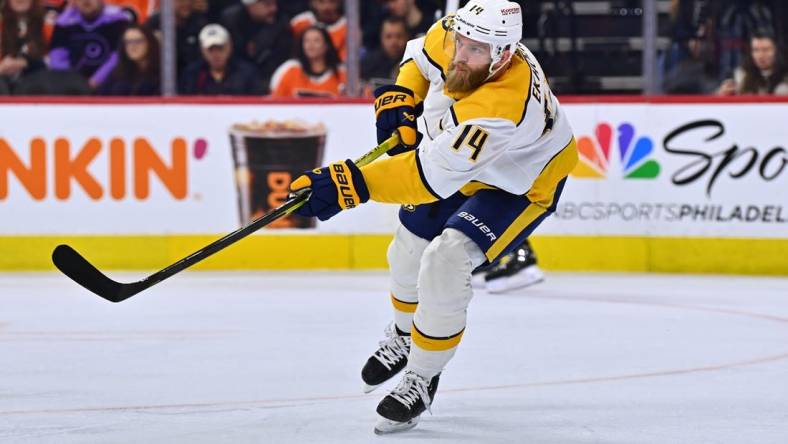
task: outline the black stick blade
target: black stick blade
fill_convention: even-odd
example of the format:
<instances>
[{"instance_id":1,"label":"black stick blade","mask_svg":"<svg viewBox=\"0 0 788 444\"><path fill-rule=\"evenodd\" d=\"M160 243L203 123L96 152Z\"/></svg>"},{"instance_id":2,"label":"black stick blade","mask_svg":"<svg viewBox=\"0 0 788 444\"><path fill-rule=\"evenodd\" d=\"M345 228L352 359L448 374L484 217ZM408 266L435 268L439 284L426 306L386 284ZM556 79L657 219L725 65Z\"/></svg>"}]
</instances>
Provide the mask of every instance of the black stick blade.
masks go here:
<instances>
[{"instance_id":1,"label":"black stick blade","mask_svg":"<svg viewBox=\"0 0 788 444\"><path fill-rule=\"evenodd\" d=\"M61 244L56 247L52 254L52 260L55 266L63 273L74 281L88 290L111 302L121 302L148 287L141 283L123 284L108 278L70 246Z\"/></svg>"}]
</instances>

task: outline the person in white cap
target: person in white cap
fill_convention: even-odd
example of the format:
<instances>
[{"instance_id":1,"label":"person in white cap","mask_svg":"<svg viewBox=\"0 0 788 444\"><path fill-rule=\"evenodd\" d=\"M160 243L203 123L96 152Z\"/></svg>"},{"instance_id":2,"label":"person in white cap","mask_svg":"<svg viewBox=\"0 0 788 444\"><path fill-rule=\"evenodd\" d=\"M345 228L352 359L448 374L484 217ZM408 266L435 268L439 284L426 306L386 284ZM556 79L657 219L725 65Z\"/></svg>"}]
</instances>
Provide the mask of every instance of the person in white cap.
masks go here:
<instances>
[{"instance_id":1,"label":"person in white cap","mask_svg":"<svg viewBox=\"0 0 788 444\"><path fill-rule=\"evenodd\" d=\"M296 212L323 220L369 200L404 204L400 213L400 224L388 251L395 325L363 368L361 377L369 392L405 369L400 383L378 404L376 433L388 433L411 429L434 400L440 375L456 351L466 327L466 311L473 294L470 282L472 270L516 249L556 207L567 177L578 161L575 140L567 118L550 89L545 75L532 53L522 43L522 14L519 4L504 0L470 0L462 9L434 24L424 37L409 41L395 85L377 88L375 106L379 140L397 132L403 144L389 152L389 157L359 168L350 159L305 173L290 184L293 191L311 187L311 198Z\"/></svg>"},{"instance_id":2,"label":"person in white cap","mask_svg":"<svg viewBox=\"0 0 788 444\"><path fill-rule=\"evenodd\" d=\"M263 85L257 73L255 66L250 63L232 56L232 44L229 32L219 24L209 24L200 31L199 38L203 59L194 63L187 68L181 78L179 93L189 95L260 95L263 90Z\"/></svg>"}]
</instances>

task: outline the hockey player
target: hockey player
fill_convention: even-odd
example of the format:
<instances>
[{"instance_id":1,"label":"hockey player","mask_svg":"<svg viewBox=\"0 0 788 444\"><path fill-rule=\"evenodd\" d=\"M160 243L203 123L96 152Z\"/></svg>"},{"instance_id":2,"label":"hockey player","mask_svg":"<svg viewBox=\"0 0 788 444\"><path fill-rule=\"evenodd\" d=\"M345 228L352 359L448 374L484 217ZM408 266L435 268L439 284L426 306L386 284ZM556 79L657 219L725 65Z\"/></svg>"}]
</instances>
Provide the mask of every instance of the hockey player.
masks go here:
<instances>
[{"instance_id":1,"label":"hockey player","mask_svg":"<svg viewBox=\"0 0 788 444\"><path fill-rule=\"evenodd\" d=\"M454 354L465 330L466 310L472 296L470 280L472 270L512 251L554 210L568 175L578 160L570 124L550 90L541 67L528 49L519 44L522 34L522 16L519 4L504 0L470 0L462 9L434 24L425 36L409 41L396 83L376 90L375 110L380 141L397 130L403 144L389 152L389 157L359 168L350 160L336 162L326 167L306 172L290 185L293 191L311 187L313 195L297 213L323 220L370 200L402 204L400 224L388 251L391 280L391 301L394 307L394 327L361 371L368 392L405 369L401 382L378 404L376 434L411 429L435 397L440 374ZM417 131L417 118L423 126L423 136Z\"/></svg>"}]
</instances>

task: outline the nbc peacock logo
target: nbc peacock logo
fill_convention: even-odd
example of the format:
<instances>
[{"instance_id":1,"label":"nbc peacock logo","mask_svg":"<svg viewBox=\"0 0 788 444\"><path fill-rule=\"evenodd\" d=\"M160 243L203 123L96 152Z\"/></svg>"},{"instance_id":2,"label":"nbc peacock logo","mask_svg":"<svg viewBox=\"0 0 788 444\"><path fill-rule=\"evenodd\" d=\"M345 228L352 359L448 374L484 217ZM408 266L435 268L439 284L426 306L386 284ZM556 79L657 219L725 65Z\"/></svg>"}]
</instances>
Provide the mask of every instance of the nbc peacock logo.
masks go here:
<instances>
[{"instance_id":1,"label":"nbc peacock logo","mask_svg":"<svg viewBox=\"0 0 788 444\"><path fill-rule=\"evenodd\" d=\"M654 146L652 139L646 136L636 137L635 127L629 123L622 123L617 127L618 157L622 170L622 176L626 179L654 179L660 174L660 164L651 158L653 154ZM592 179L601 179L607 177L610 168L613 137L613 127L607 123L599 123L595 130L595 139L588 136L579 137L578 143L579 161L572 173L572 177Z\"/></svg>"}]
</instances>

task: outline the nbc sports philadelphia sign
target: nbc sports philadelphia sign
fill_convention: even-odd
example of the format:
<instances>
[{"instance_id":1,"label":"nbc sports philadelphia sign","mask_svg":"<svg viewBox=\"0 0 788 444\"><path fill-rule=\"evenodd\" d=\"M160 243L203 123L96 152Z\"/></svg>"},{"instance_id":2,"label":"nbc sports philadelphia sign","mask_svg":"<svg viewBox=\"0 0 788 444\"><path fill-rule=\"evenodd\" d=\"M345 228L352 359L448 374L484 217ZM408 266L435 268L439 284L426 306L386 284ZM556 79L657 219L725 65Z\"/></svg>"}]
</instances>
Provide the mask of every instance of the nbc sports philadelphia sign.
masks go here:
<instances>
[{"instance_id":1,"label":"nbc sports philadelphia sign","mask_svg":"<svg viewBox=\"0 0 788 444\"><path fill-rule=\"evenodd\" d=\"M733 237L788 238L788 127L780 120L788 111L788 104L725 104L721 105L681 104L565 105L577 137L579 162L568 181L555 215L542 230L544 234Z\"/></svg>"}]
</instances>

